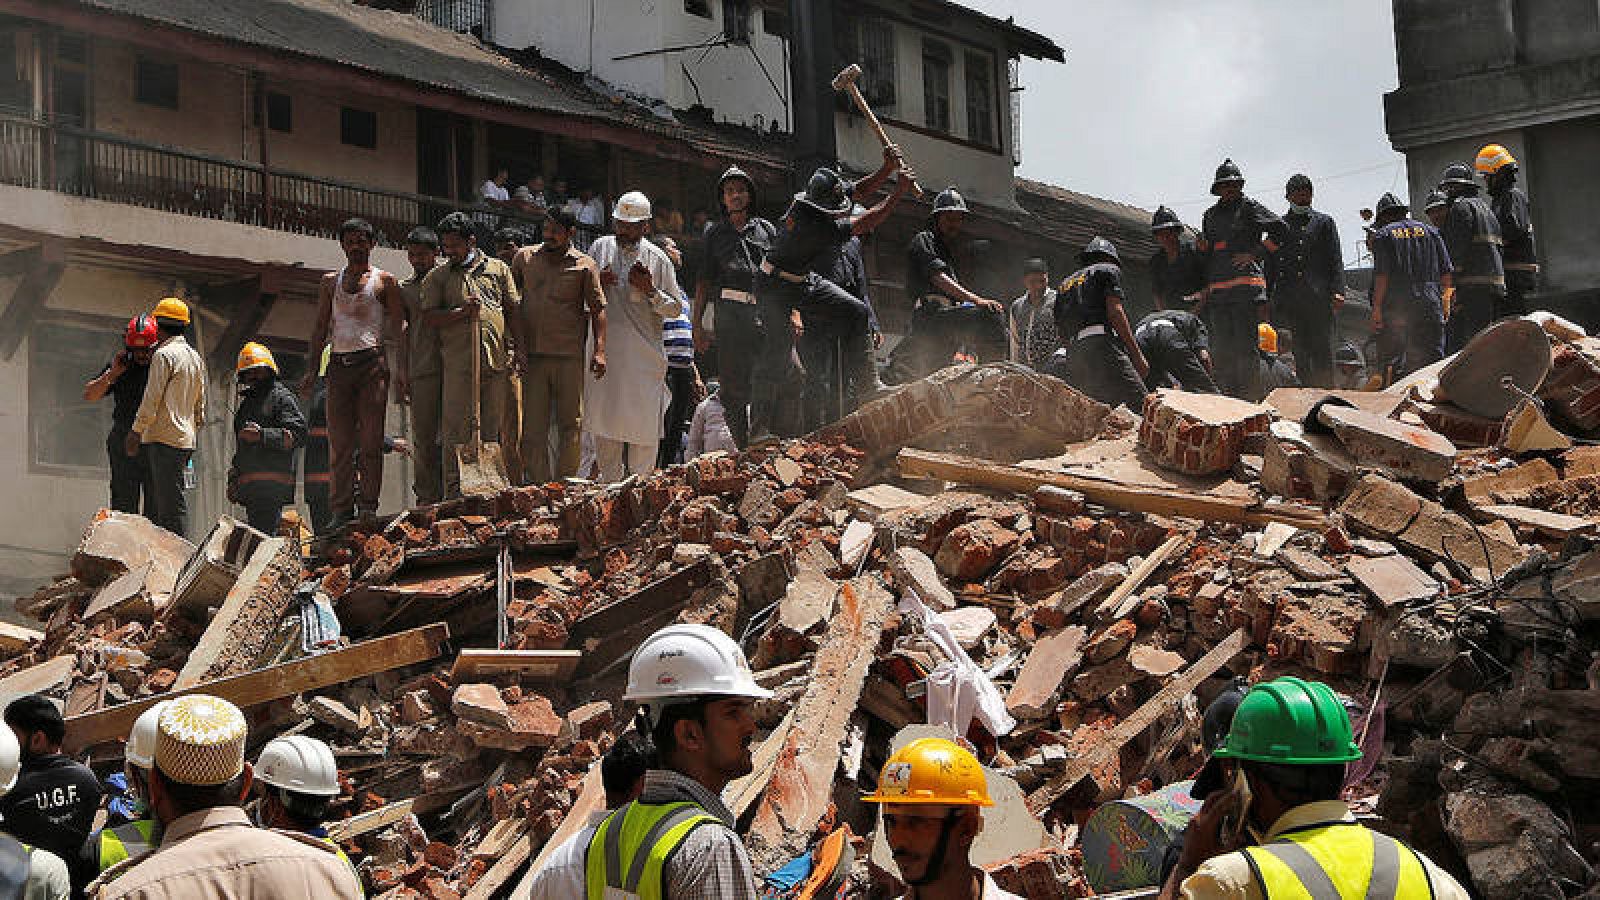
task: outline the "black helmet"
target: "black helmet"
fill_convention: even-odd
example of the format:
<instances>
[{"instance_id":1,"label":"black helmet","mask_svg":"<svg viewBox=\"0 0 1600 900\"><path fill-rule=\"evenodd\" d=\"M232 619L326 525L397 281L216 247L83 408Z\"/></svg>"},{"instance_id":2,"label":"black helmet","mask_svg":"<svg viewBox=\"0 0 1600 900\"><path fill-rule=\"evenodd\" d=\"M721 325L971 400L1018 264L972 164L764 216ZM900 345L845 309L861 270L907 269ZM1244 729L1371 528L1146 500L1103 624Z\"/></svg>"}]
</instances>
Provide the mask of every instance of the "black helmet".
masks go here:
<instances>
[{"instance_id":1,"label":"black helmet","mask_svg":"<svg viewBox=\"0 0 1600 900\"><path fill-rule=\"evenodd\" d=\"M853 208L852 196L853 184L830 168L819 168L811 175L804 192L794 195L795 202L809 207L829 217L844 215Z\"/></svg>"},{"instance_id":2,"label":"black helmet","mask_svg":"<svg viewBox=\"0 0 1600 900\"><path fill-rule=\"evenodd\" d=\"M1035 257L1024 260L1023 269L1024 274L1048 274L1049 270L1048 263L1042 258Z\"/></svg>"},{"instance_id":3,"label":"black helmet","mask_svg":"<svg viewBox=\"0 0 1600 900\"><path fill-rule=\"evenodd\" d=\"M943 212L953 212L968 213L969 209L962 195L953 187L949 187L939 193L934 200L931 214L935 216Z\"/></svg>"},{"instance_id":4,"label":"black helmet","mask_svg":"<svg viewBox=\"0 0 1600 900\"><path fill-rule=\"evenodd\" d=\"M1293 193L1299 190L1313 190L1313 186L1309 177L1303 174L1296 173L1289 178L1286 184L1285 194Z\"/></svg>"},{"instance_id":5,"label":"black helmet","mask_svg":"<svg viewBox=\"0 0 1600 900\"><path fill-rule=\"evenodd\" d=\"M1120 258L1114 244L1110 241L1102 237L1096 236L1088 243L1079 255L1080 264L1087 265L1092 263L1096 257L1102 257L1120 266Z\"/></svg>"},{"instance_id":6,"label":"black helmet","mask_svg":"<svg viewBox=\"0 0 1600 900\"><path fill-rule=\"evenodd\" d=\"M1377 202L1375 209L1375 216L1380 220L1387 212L1398 211L1403 214L1408 211L1408 204L1398 198L1391 192L1381 196Z\"/></svg>"},{"instance_id":7,"label":"black helmet","mask_svg":"<svg viewBox=\"0 0 1600 900\"><path fill-rule=\"evenodd\" d=\"M1443 172L1440 183L1441 189L1448 186L1470 187L1475 188L1477 184L1471 167L1463 163L1455 163L1448 166Z\"/></svg>"},{"instance_id":8,"label":"black helmet","mask_svg":"<svg viewBox=\"0 0 1600 900\"><path fill-rule=\"evenodd\" d=\"M1424 209L1425 211L1449 204L1449 199L1442 191L1434 190L1429 192L1425 200Z\"/></svg>"},{"instance_id":9,"label":"black helmet","mask_svg":"<svg viewBox=\"0 0 1600 900\"><path fill-rule=\"evenodd\" d=\"M1158 207L1153 216L1151 226L1151 231L1157 231L1169 229L1180 229L1184 226L1176 213L1164 205Z\"/></svg>"},{"instance_id":10,"label":"black helmet","mask_svg":"<svg viewBox=\"0 0 1600 900\"><path fill-rule=\"evenodd\" d=\"M744 179L753 199L755 192L755 184L752 177L737 165L730 165L720 177L717 184L717 196L720 203L723 187L730 179Z\"/></svg>"},{"instance_id":11,"label":"black helmet","mask_svg":"<svg viewBox=\"0 0 1600 900\"><path fill-rule=\"evenodd\" d=\"M1242 184L1245 180L1240 168L1228 157L1216 170L1211 191L1212 195L1221 195L1220 186L1225 183L1237 182Z\"/></svg>"}]
</instances>

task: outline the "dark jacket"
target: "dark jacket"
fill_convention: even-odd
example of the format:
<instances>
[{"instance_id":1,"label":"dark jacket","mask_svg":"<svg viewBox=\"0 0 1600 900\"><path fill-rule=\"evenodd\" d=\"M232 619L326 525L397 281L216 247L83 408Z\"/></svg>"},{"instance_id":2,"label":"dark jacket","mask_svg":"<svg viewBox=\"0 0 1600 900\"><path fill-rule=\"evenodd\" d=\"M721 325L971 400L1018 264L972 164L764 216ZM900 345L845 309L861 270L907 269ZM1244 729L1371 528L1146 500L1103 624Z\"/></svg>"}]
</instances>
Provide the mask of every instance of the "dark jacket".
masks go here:
<instances>
[{"instance_id":1,"label":"dark jacket","mask_svg":"<svg viewBox=\"0 0 1600 900\"><path fill-rule=\"evenodd\" d=\"M1287 240L1288 228L1281 218L1253 199L1242 196L1236 203L1226 204L1220 201L1208 209L1203 216L1200 249L1206 256L1206 280L1211 293L1208 303L1267 302L1265 274L1260 261L1267 258ZM1255 255L1255 261L1242 266L1234 265L1233 254L1246 253Z\"/></svg>"},{"instance_id":2,"label":"dark jacket","mask_svg":"<svg viewBox=\"0 0 1600 900\"><path fill-rule=\"evenodd\" d=\"M0 801L0 817L5 832L26 844L54 853L72 866L90 833L102 793L101 785L91 770L66 755L53 754L41 756L24 756L17 783ZM80 890L95 874L73 867L71 874L75 890Z\"/></svg>"},{"instance_id":3,"label":"dark jacket","mask_svg":"<svg viewBox=\"0 0 1600 900\"><path fill-rule=\"evenodd\" d=\"M1183 297L1201 292L1205 285L1205 270L1206 260L1191 241L1180 240L1177 260L1168 260L1164 249L1158 248L1149 261L1152 291L1159 305L1169 309L1184 307Z\"/></svg>"},{"instance_id":4,"label":"dark jacket","mask_svg":"<svg viewBox=\"0 0 1600 900\"><path fill-rule=\"evenodd\" d=\"M295 469L295 451L307 441L307 423L293 392L280 379L275 379L242 394L233 421L235 435L249 423L258 424L262 431L261 441L248 444L236 438L236 446L230 473L230 486L236 490L241 500L255 497L292 502L294 497Z\"/></svg>"},{"instance_id":5,"label":"dark jacket","mask_svg":"<svg viewBox=\"0 0 1600 900\"><path fill-rule=\"evenodd\" d=\"M1491 195L1490 205L1499 225L1503 242L1502 255L1508 286L1524 291L1537 289L1537 260L1534 236L1527 197L1519 188L1511 187Z\"/></svg>"},{"instance_id":6,"label":"dark jacket","mask_svg":"<svg viewBox=\"0 0 1600 900\"><path fill-rule=\"evenodd\" d=\"M1469 194L1456 197L1450 202L1444 224L1441 230L1453 266L1457 286L1490 285L1505 286L1502 253L1503 240L1498 220L1488 203L1480 196Z\"/></svg>"},{"instance_id":7,"label":"dark jacket","mask_svg":"<svg viewBox=\"0 0 1600 900\"><path fill-rule=\"evenodd\" d=\"M1296 309L1310 301L1318 301L1325 305L1320 311L1327 311L1329 298L1345 291L1343 259L1337 228L1332 218L1321 212L1313 210L1307 214L1289 213L1283 217L1287 230L1287 238L1281 247L1266 260L1266 273L1272 298L1282 311L1292 316Z\"/></svg>"}]
</instances>

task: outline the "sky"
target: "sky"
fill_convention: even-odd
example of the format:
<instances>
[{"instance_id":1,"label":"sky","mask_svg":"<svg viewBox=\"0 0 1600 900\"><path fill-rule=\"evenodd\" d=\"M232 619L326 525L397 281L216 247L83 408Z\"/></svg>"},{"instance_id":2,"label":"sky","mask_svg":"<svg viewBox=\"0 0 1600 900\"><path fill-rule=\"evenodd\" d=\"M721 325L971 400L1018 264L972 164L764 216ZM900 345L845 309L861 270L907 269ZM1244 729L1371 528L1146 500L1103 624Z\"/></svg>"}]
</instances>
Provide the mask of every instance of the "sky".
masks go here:
<instances>
[{"instance_id":1,"label":"sky","mask_svg":"<svg viewBox=\"0 0 1600 900\"><path fill-rule=\"evenodd\" d=\"M1168 0L961 0L966 5L1046 35L1065 50L1066 64L1022 59L1022 176L1152 210L1159 204L1169 205L1194 227L1213 200L1208 191L1216 166L1227 156L1240 165L1247 179L1246 192L1280 214L1286 209L1283 184L1296 171L1309 175L1316 186L1313 206L1336 218L1347 264L1354 261L1361 236L1360 208L1371 208L1385 190L1405 196L1404 158L1391 149L1384 129L1382 95L1397 86L1390 0L1336 0L1320 3L1242 0L1220 5Z\"/></svg>"}]
</instances>

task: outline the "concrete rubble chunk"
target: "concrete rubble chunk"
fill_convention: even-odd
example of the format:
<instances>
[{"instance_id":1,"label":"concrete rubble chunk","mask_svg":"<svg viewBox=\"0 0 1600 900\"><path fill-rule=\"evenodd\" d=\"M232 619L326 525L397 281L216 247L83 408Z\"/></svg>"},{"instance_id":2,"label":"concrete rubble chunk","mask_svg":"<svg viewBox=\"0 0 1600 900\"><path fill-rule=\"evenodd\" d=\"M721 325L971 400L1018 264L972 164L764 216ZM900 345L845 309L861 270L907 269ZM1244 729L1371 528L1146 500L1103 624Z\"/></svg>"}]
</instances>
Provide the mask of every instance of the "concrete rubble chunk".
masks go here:
<instances>
[{"instance_id":1,"label":"concrete rubble chunk","mask_svg":"<svg viewBox=\"0 0 1600 900\"><path fill-rule=\"evenodd\" d=\"M1511 468L1465 478L1462 482L1462 491L1468 501L1475 504L1490 503L1515 503L1529 496L1536 488L1562 480L1562 473L1549 461L1542 458L1537 458Z\"/></svg>"},{"instance_id":2,"label":"concrete rubble chunk","mask_svg":"<svg viewBox=\"0 0 1600 900\"><path fill-rule=\"evenodd\" d=\"M1162 388L1146 397L1139 435L1139 443L1161 466L1191 475L1206 475L1225 472L1234 466L1249 435L1267 432L1271 411L1263 406L1220 395L1198 394Z\"/></svg>"},{"instance_id":3,"label":"concrete rubble chunk","mask_svg":"<svg viewBox=\"0 0 1600 900\"><path fill-rule=\"evenodd\" d=\"M1035 642L1007 698L1007 709L1017 718L1024 721L1041 719L1050 715L1060 694L1063 682L1072 675L1081 662L1086 631L1082 626L1073 625L1050 632Z\"/></svg>"},{"instance_id":4,"label":"concrete rubble chunk","mask_svg":"<svg viewBox=\"0 0 1600 900\"><path fill-rule=\"evenodd\" d=\"M373 725L371 713L364 706L359 713L337 699L330 697L322 696L313 698L308 705L310 715L319 722L350 734L361 734Z\"/></svg>"},{"instance_id":5,"label":"concrete rubble chunk","mask_svg":"<svg viewBox=\"0 0 1600 900\"><path fill-rule=\"evenodd\" d=\"M485 683L469 683L457 687L451 696L451 710L455 715L464 720L481 723L503 729L509 729L511 724L509 708L497 687Z\"/></svg>"},{"instance_id":6,"label":"concrete rubble chunk","mask_svg":"<svg viewBox=\"0 0 1600 900\"><path fill-rule=\"evenodd\" d=\"M875 537L875 530L870 523L859 520L853 520L846 527L840 538L840 547L839 551L841 564L851 571L857 570L870 551Z\"/></svg>"},{"instance_id":7,"label":"concrete rubble chunk","mask_svg":"<svg viewBox=\"0 0 1600 900\"><path fill-rule=\"evenodd\" d=\"M153 562L122 574L100 588L82 614L85 622L92 624L104 618L113 618L123 621L152 618L155 613L155 606L148 587L148 581Z\"/></svg>"},{"instance_id":8,"label":"concrete rubble chunk","mask_svg":"<svg viewBox=\"0 0 1600 900\"><path fill-rule=\"evenodd\" d=\"M1265 559L1272 559L1299 530L1291 525L1279 522L1274 522L1267 525L1256 541L1254 553L1257 557Z\"/></svg>"},{"instance_id":9,"label":"concrete rubble chunk","mask_svg":"<svg viewBox=\"0 0 1600 900\"><path fill-rule=\"evenodd\" d=\"M1443 435L1360 410L1329 405L1321 408L1318 415L1351 454L1364 465L1379 467L1393 476L1435 482L1442 481L1452 473L1457 452L1455 446Z\"/></svg>"},{"instance_id":10,"label":"concrete rubble chunk","mask_svg":"<svg viewBox=\"0 0 1600 900\"><path fill-rule=\"evenodd\" d=\"M1147 676L1160 678L1175 673L1186 665L1186 660L1181 654L1173 652L1148 644L1138 644L1129 649L1128 662L1136 670Z\"/></svg>"},{"instance_id":11,"label":"concrete rubble chunk","mask_svg":"<svg viewBox=\"0 0 1600 900\"><path fill-rule=\"evenodd\" d=\"M1112 623L1091 637L1085 649L1085 655L1090 665L1100 665L1122 654L1137 635L1137 625L1130 620L1124 619Z\"/></svg>"},{"instance_id":12,"label":"concrete rubble chunk","mask_svg":"<svg viewBox=\"0 0 1600 900\"><path fill-rule=\"evenodd\" d=\"M954 594L945 585L933 560L920 550L912 547L902 547L891 553L889 561L889 571L902 590L909 588L915 591L924 604L937 611L954 609L956 605Z\"/></svg>"},{"instance_id":13,"label":"concrete rubble chunk","mask_svg":"<svg viewBox=\"0 0 1600 900\"><path fill-rule=\"evenodd\" d=\"M103 510L87 527L71 561L72 574L87 584L100 585L126 572L148 567L147 588L152 594L170 594L178 574L195 551L195 545L138 515Z\"/></svg>"},{"instance_id":14,"label":"concrete rubble chunk","mask_svg":"<svg viewBox=\"0 0 1600 900\"><path fill-rule=\"evenodd\" d=\"M1285 547L1278 551L1275 557L1277 561L1300 578L1307 581L1331 581L1342 577L1340 570L1316 555L1297 547Z\"/></svg>"},{"instance_id":15,"label":"concrete rubble chunk","mask_svg":"<svg viewBox=\"0 0 1600 900\"><path fill-rule=\"evenodd\" d=\"M1371 558L1352 557L1345 565L1346 571L1384 607L1404 606L1434 598L1441 588L1437 582L1407 557L1396 554Z\"/></svg>"},{"instance_id":16,"label":"concrete rubble chunk","mask_svg":"<svg viewBox=\"0 0 1600 900\"><path fill-rule=\"evenodd\" d=\"M1405 487L1378 475L1369 474L1360 481L1339 507L1340 513L1353 525L1370 536L1393 542L1426 559L1436 561L1450 559L1468 571L1483 568L1500 576L1524 559L1525 553L1514 541L1503 536L1504 530L1475 526L1461 516L1417 495Z\"/></svg>"},{"instance_id":17,"label":"concrete rubble chunk","mask_svg":"<svg viewBox=\"0 0 1600 900\"><path fill-rule=\"evenodd\" d=\"M779 627L799 635L805 635L821 629L832 615L838 592L838 583L815 569L802 569L788 585L779 607L777 621Z\"/></svg>"},{"instance_id":18,"label":"concrete rubble chunk","mask_svg":"<svg viewBox=\"0 0 1600 900\"><path fill-rule=\"evenodd\" d=\"M1570 449L1573 445L1572 438L1554 428L1546 418L1541 410L1531 401L1524 399L1504 419L1499 446L1512 453L1526 453Z\"/></svg>"},{"instance_id":19,"label":"concrete rubble chunk","mask_svg":"<svg viewBox=\"0 0 1600 900\"><path fill-rule=\"evenodd\" d=\"M1564 540L1569 537L1593 533L1600 525L1596 520L1524 506L1505 504L1491 504L1474 507L1474 512L1482 517L1503 521L1514 527L1528 529L1552 540Z\"/></svg>"},{"instance_id":20,"label":"concrete rubble chunk","mask_svg":"<svg viewBox=\"0 0 1600 900\"><path fill-rule=\"evenodd\" d=\"M963 649L971 650L976 648L988 634L996 628L997 617L994 611L984 606L965 606L937 614L939 619L948 627Z\"/></svg>"},{"instance_id":21,"label":"concrete rubble chunk","mask_svg":"<svg viewBox=\"0 0 1600 900\"><path fill-rule=\"evenodd\" d=\"M892 484L876 484L850 491L847 496L846 503L855 514L867 522L875 522L880 516L893 511L919 505L927 501L927 497Z\"/></svg>"},{"instance_id":22,"label":"concrete rubble chunk","mask_svg":"<svg viewBox=\"0 0 1600 900\"><path fill-rule=\"evenodd\" d=\"M957 527L950 532L942 543L934 560L939 570L950 577L966 581L975 581L984 577L1019 545L1021 536L990 519L981 519Z\"/></svg>"},{"instance_id":23,"label":"concrete rubble chunk","mask_svg":"<svg viewBox=\"0 0 1600 900\"><path fill-rule=\"evenodd\" d=\"M800 464L789 458L780 456L773 461L773 467L781 484L785 487L791 487L803 476L804 471Z\"/></svg>"},{"instance_id":24,"label":"concrete rubble chunk","mask_svg":"<svg viewBox=\"0 0 1600 900\"><path fill-rule=\"evenodd\" d=\"M1337 439L1329 435L1306 433L1299 422L1277 421L1270 426L1270 432L1264 444L1260 484L1270 493L1282 497L1330 502L1342 495L1356 474L1356 462Z\"/></svg>"}]
</instances>

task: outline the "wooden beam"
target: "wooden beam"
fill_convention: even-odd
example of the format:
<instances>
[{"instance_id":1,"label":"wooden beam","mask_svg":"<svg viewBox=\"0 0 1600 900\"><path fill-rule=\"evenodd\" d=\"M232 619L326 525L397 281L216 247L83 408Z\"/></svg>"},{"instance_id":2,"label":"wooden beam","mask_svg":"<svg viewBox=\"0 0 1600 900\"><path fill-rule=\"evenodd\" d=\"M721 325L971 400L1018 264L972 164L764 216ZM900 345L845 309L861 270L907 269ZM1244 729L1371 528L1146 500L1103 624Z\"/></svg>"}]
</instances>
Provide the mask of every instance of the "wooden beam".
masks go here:
<instances>
[{"instance_id":1,"label":"wooden beam","mask_svg":"<svg viewBox=\"0 0 1600 900\"><path fill-rule=\"evenodd\" d=\"M499 856L490 869L475 883L465 896L464 900L488 900L526 864L532 854L532 839L523 824L521 834L505 853Z\"/></svg>"},{"instance_id":2,"label":"wooden beam","mask_svg":"<svg viewBox=\"0 0 1600 900\"><path fill-rule=\"evenodd\" d=\"M1073 760L1064 773L1052 779L1028 796L1028 806L1033 815L1040 815L1094 769L1105 764L1121 752L1122 747L1177 705L1188 694L1241 652L1248 645L1248 637L1244 629L1235 631L1162 688L1131 715L1114 727L1084 755Z\"/></svg>"},{"instance_id":3,"label":"wooden beam","mask_svg":"<svg viewBox=\"0 0 1600 900\"><path fill-rule=\"evenodd\" d=\"M409 798L384 805L377 809L325 824L329 839L341 843L352 838L381 829L399 821L412 812L415 801Z\"/></svg>"},{"instance_id":4,"label":"wooden beam","mask_svg":"<svg viewBox=\"0 0 1600 900\"><path fill-rule=\"evenodd\" d=\"M35 257L22 273L22 278L13 293L9 303L0 315L0 358L10 360L20 346L23 339L30 331L38 312L45 304L65 270L65 257L61 245L55 241L40 246Z\"/></svg>"},{"instance_id":5,"label":"wooden beam","mask_svg":"<svg viewBox=\"0 0 1600 900\"><path fill-rule=\"evenodd\" d=\"M572 678L583 655L581 651L571 650L541 651L521 650L465 649L459 653L451 671L451 681L460 684L464 678L516 673L524 678L563 681Z\"/></svg>"},{"instance_id":6,"label":"wooden beam","mask_svg":"<svg viewBox=\"0 0 1600 900\"><path fill-rule=\"evenodd\" d=\"M0 680L0 705L18 697L41 692L60 686L70 677L76 666L76 656L72 654L63 654L15 673Z\"/></svg>"},{"instance_id":7,"label":"wooden beam","mask_svg":"<svg viewBox=\"0 0 1600 900\"><path fill-rule=\"evenodd\" d=\"M435 658L445 651L449 636L447 625L434 624L329 652L169 692L67 720L65 745L69 754L101 742L125 738L139 714L156 702L192 693L206 693L226 699L244 708Z\"/></svg>"},{"instance_id":8,"label":"wooden beam","mask_svg":"<svg viewBox=\"0 0 1600 900\"><path fill-rule=\"evenodd\" d=\"M1162 566L1183 547L1187 545L1190 539L1187 534L1174 534L1141 562L1112 592L1096 610L1096 618L1102 620L1109 616L1115 618L1119 606L1136 591Z\"/></svg>"},{"instance_id":9,"label":"wooden beam","mask_svg":"<svg viewBox=\"0 0 1600 900\"><path fill-rule=\"evenodd\" d=\"M991 463L959 455L906 449L898 454L899 469L902 475L931 478L1027 494L1042 485L1053 485L1083 494L1090 502L1114 508L1159 515L1259 526L1278 521L1306 529L1319 529L1327 523L1324 513L1311 507L1291 504L1261 504L1252 500L1176 489L1135 485L1076 475Z\"/></svg>"}]
</instances>

